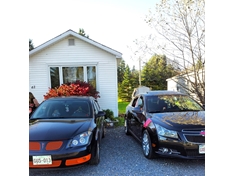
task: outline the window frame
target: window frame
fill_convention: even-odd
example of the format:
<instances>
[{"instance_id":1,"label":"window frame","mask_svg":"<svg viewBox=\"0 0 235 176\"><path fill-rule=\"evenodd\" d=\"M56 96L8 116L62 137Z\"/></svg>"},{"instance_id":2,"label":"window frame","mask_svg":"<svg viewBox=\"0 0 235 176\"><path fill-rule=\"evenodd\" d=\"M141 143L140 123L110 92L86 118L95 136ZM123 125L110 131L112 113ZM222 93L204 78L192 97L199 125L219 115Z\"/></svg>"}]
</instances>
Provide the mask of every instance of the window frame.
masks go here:
<instances>
[{"instance_id":1,"label":"window frame","mask_svg":"<svg viewBox=\"0 0 235 176\"><path fill-rule=\"evenodd\" d=\"M59 85L60 85L64 84L63 79L63 69L61 68L66 67L83 67L83 74L84 80L82 80L88 83L88 75L87 73L88 67L95 67L95 86L96 86L95 88L97 91L98 87L98 80L97 82L98 76L98 72L97 63L91 63L87 64L83 65L85 64L68 63L62 63L58 64L47 64L48 70L48 83L49 87L53 86L51 84L51 77L50 68L53 67L58 67L59 69Z\"/></svg>"}]
</instances>

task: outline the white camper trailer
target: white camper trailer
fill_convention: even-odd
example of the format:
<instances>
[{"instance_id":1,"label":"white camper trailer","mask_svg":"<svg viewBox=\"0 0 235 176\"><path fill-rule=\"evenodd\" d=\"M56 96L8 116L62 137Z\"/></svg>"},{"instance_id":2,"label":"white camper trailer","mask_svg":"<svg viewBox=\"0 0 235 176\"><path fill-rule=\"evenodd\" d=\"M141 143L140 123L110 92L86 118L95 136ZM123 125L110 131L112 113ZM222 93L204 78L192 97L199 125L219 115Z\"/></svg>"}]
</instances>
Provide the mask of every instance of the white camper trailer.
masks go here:
<instances>
[{"instance_id":1,"label":"white camper trailer","mask_svg":"<svg viewBox=\"0 0 235 176\"><path fill-rule=\"evenodd\" d=\"M150 91L152 90L148 87L144 86L140 86L140 87L134 89L133 93L132 94L132 98L139 94L140 93L145 93L149 91Z\"/></svg>"}]
</instances>

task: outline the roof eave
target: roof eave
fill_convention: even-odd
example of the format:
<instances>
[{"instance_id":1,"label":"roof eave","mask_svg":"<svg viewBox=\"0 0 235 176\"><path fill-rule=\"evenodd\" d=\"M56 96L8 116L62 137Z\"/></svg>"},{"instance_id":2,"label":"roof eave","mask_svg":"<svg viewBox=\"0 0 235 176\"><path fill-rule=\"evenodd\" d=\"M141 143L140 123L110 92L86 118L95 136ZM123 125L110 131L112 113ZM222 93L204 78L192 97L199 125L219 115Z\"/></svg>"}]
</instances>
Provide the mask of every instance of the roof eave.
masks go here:
<instances>
[{"instance_id":1,"label":"roof eave","mask_svg":"<svg viewBox=\"0 0 235 176\"><path fill-rule=\"evenodd\" d=\"M64 33L54 38L39 46L30 51L29 52L29 56L30 56L38 52L63 39L71 35L80 39L95 46L108 52L116 56L116 58L122 58L122 53L119 52L103 45L90 39L79 34L71 30L69 30Z\"/></svg>"}]
</instances>

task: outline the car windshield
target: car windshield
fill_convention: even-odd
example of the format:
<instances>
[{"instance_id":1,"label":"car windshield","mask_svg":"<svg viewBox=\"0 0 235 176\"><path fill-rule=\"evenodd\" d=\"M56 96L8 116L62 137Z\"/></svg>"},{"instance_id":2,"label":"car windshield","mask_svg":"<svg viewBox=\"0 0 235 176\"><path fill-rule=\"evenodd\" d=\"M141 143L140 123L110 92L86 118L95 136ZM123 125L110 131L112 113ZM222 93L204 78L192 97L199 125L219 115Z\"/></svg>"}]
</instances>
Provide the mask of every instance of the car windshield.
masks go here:
<instances>
[{"instance_id":1,"label":"car windshield","mask_svg":"<svg viewBox=\"0 0 235 176\"><path fill-rule=\"evenodd\" d=\"M35 111L30 118L31 119L49 119L54 118L52 119L59 118L90 118L92 114L90 103L86 100L77 100L71 99L73 100L48 100L42 103Z\"/></svg>"},{"instance_id":2,"label":"car windshield","mask_svg":"<svg viewBox=\"0 0 235 176\"><path fill-rule=\"evenodd\" d=\"M147 111L151 113L164 112L172 112L191 111L202 111L204 110L202 106L194 100L189 97L190 96L184 95L159 95L157 96L151 96L147 97L146 105L147 109Z\"/></svg>"}]
</instances>

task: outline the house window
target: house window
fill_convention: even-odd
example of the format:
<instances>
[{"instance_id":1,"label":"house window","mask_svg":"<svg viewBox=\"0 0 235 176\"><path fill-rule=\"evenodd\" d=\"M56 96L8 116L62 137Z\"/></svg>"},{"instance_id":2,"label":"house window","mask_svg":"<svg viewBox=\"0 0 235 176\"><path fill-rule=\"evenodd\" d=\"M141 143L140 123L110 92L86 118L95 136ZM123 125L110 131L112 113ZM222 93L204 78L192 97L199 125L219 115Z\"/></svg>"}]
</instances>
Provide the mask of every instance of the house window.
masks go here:
<instances>
[{"instance_id":1,"label":"house window","mask_svg":"<svg viewBox=\"0 0 235 176\"><path fill-rule=\"evenodd\" d=\"M74 82L77 80L85 81L84 80L84 76L83 67L62 67L63 77L63 83L67 83Z\"/></svg>"},{"instance_id":2,"label":"house window","mask_svg":"<svg viewBox=\"0 0 235 176\"><path fill-rule=\"evenodd\" d=\"M71 66L49 66L50 72L50 83L51 88L59 87L62 84L74 82L78 80L87 82L90 83L96 90L97 85L96 84L96 74L97 76L96 70L96 66L75 66L77 67Z\"/></svg>"},{"instance_id":3,"label":"house window","mask_svg":"<svg viewBox=\"0 0 235 176\"><path fill-rule=\"evenodd\" d=\"M51 87L54 88L60 86L59 70L59 67L50 67L50 73Z\"/></svg>"},{"instance_id":4,"label":"house window","mask_svg":"<svg viewBox=\"0 0 235 176\"><path fill-rule=\"evenodd\" d=\"M94 87L96 87L96 67L94 66L88 66L87 69L87 82L89 83Z\"/></svg>"}]
</instances>

